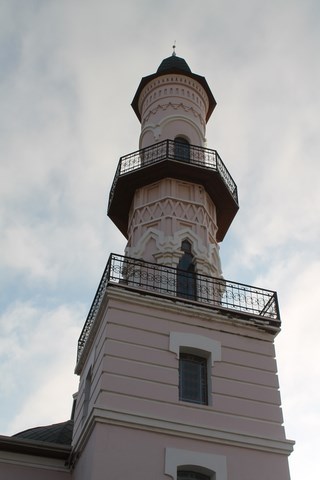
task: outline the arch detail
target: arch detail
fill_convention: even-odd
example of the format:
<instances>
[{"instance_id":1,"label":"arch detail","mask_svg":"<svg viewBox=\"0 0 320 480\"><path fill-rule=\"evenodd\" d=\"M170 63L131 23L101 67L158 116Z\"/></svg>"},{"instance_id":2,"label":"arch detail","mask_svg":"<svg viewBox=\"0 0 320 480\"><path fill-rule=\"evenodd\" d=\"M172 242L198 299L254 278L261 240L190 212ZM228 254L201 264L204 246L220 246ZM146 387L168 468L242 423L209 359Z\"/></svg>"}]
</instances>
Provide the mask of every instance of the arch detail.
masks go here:
<instances>
[{"instance_id":1,"label":"arch detail","mask_svg":"<svg viewBox=\"0 0 320 480\"><path fill-rule=\"evenodd\" d=\"M200 472L204 468L209 474L209 471L214 480L227 480L227 464L225 456L221 455L190 451L172 448L165 448L165 474L169 476L174 480L177 480L177 469L184 466L189 467L189 466L198 467Z\"/></svg>"}]
</instances>

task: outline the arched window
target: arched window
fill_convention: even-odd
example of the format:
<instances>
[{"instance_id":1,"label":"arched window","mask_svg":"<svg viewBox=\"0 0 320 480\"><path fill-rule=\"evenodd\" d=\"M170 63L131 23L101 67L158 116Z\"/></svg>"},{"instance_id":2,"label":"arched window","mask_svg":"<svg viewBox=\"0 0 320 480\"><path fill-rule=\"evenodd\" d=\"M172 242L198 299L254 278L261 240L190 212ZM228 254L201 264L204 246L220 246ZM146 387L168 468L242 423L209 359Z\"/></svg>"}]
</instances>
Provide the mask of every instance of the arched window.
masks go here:
<instances>
[{"instance_id":1,"label":"arched window","mask_svg":"<svg viewBox=\"0 0 320 480\"><path fill-rule=\"evenodd\" d=\"M188 240L184 240L181 245L181 249L184 253L180 259L177 268L177 296L194 300L196 299L196 282L195 267L193 261L193 256L191 250L191 244Z\"/></svg>"},{"instance_id":2,"label":"arched window","mask_svg":"<svg viewBox=\"0 0 320 480\"><path fill-rule=\"evenodd\" d=\"M190 162L190 146L189 141L182 137L176 137L174 141L174 151L175 159L178 160L186 162Z\"/></svg>"},{"instance_id":3,"label":"arched window","mask_svg":"<svg viewBox=\"0 0 320 480\"><path fill-rule=\"evenodd\" d=\"M170 476L174 480L227 480L227 470L226 457L221 455L183 450L172 448L166 448L165 455L165 474Z\"/></svg>"},{"instance_id":4,"label":"arched window","mask_svg":"<svg viewBox=\"0 0 320 480\"><path fill-rule=\"evenodd\" d=\"M178 470L177 475L177 480L211 480L211 477L205 474L188 470Z\"/></svg>"}]
</instances>

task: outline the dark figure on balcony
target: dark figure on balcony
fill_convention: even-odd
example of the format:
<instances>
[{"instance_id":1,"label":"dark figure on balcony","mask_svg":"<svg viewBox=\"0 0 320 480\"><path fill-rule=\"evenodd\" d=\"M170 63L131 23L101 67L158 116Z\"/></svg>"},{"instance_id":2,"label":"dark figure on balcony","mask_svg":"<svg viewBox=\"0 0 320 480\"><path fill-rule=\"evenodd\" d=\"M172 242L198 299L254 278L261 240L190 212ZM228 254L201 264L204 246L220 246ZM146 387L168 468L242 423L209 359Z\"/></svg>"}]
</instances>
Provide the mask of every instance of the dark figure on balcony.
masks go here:
<instances>
[{"instance_id":1,"label":"dark figure on balcony","mask_svg":"<svg viewBox=\"0 0 320 480\"><path fill-rule=\"evenodd\" d=\"M189 141L182 137L176 137L174 141L174 151L175 159L180 161L189 162L190 162L190 146Z\"/></svg>"},{"instance_id":2,"label":"dark figure on balcony","mask_svg":"<svg viewBox=\"0 0 320 480\"><path fill-rule=\"evenodd\" d=\"M191 244L188 240L184 240L181 246L181 250L184 252L182 256L179 261L177 269L177 296L185 298L192 300L196 300L196 280L195 267L193 261L193 256L191 250Z\"/></svg>"}]
</instances>

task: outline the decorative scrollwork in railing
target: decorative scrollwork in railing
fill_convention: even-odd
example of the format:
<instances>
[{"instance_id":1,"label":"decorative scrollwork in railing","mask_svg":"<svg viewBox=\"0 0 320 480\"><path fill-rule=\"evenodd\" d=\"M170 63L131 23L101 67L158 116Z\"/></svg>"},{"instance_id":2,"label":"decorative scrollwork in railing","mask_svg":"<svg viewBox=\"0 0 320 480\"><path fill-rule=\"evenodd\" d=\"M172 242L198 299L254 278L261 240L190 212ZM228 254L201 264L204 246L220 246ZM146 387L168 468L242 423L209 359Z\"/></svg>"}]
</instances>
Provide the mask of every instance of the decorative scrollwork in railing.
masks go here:
<instances>
[{"instance_id":1,"label":"decorative scrollwork in railing","mask_svg":"<svg viewBox=\"0 0 320 480\"><path fill-rule=\"evenodd\" d=\"M81 355L87 341L108 285L117 285L121 287L155 295L170 297L199 304L219 310L235 314L239 317L250 318L256 323L280 327L280 317L276 292L205 275L190 273L170 267L123 256L111 254L101 280L78 343L78 360Z\"/></svg>"}]
</instances>

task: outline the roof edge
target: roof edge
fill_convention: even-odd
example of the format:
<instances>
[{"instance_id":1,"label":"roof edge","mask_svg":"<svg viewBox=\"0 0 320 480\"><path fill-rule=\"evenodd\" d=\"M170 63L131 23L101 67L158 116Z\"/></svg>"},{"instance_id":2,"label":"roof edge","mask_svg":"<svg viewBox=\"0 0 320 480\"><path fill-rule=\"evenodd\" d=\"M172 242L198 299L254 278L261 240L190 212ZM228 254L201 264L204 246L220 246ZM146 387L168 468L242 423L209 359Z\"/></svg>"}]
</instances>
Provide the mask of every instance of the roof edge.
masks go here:
<instances>
[{"instance_id":1,"label":"roof edge","mask_svg":"<svg viewBox=\"0 0 320 480\"><path fill-rule=\"evenodd\" d=\"M28 439L24 439L13 437L0 435L0 450L12 452L16 453L20 453L44 457L54 458L66 460L69 456L72 449L71 445L67 445L47 442L37 441Z\"/></svg>"}]
</instances>

